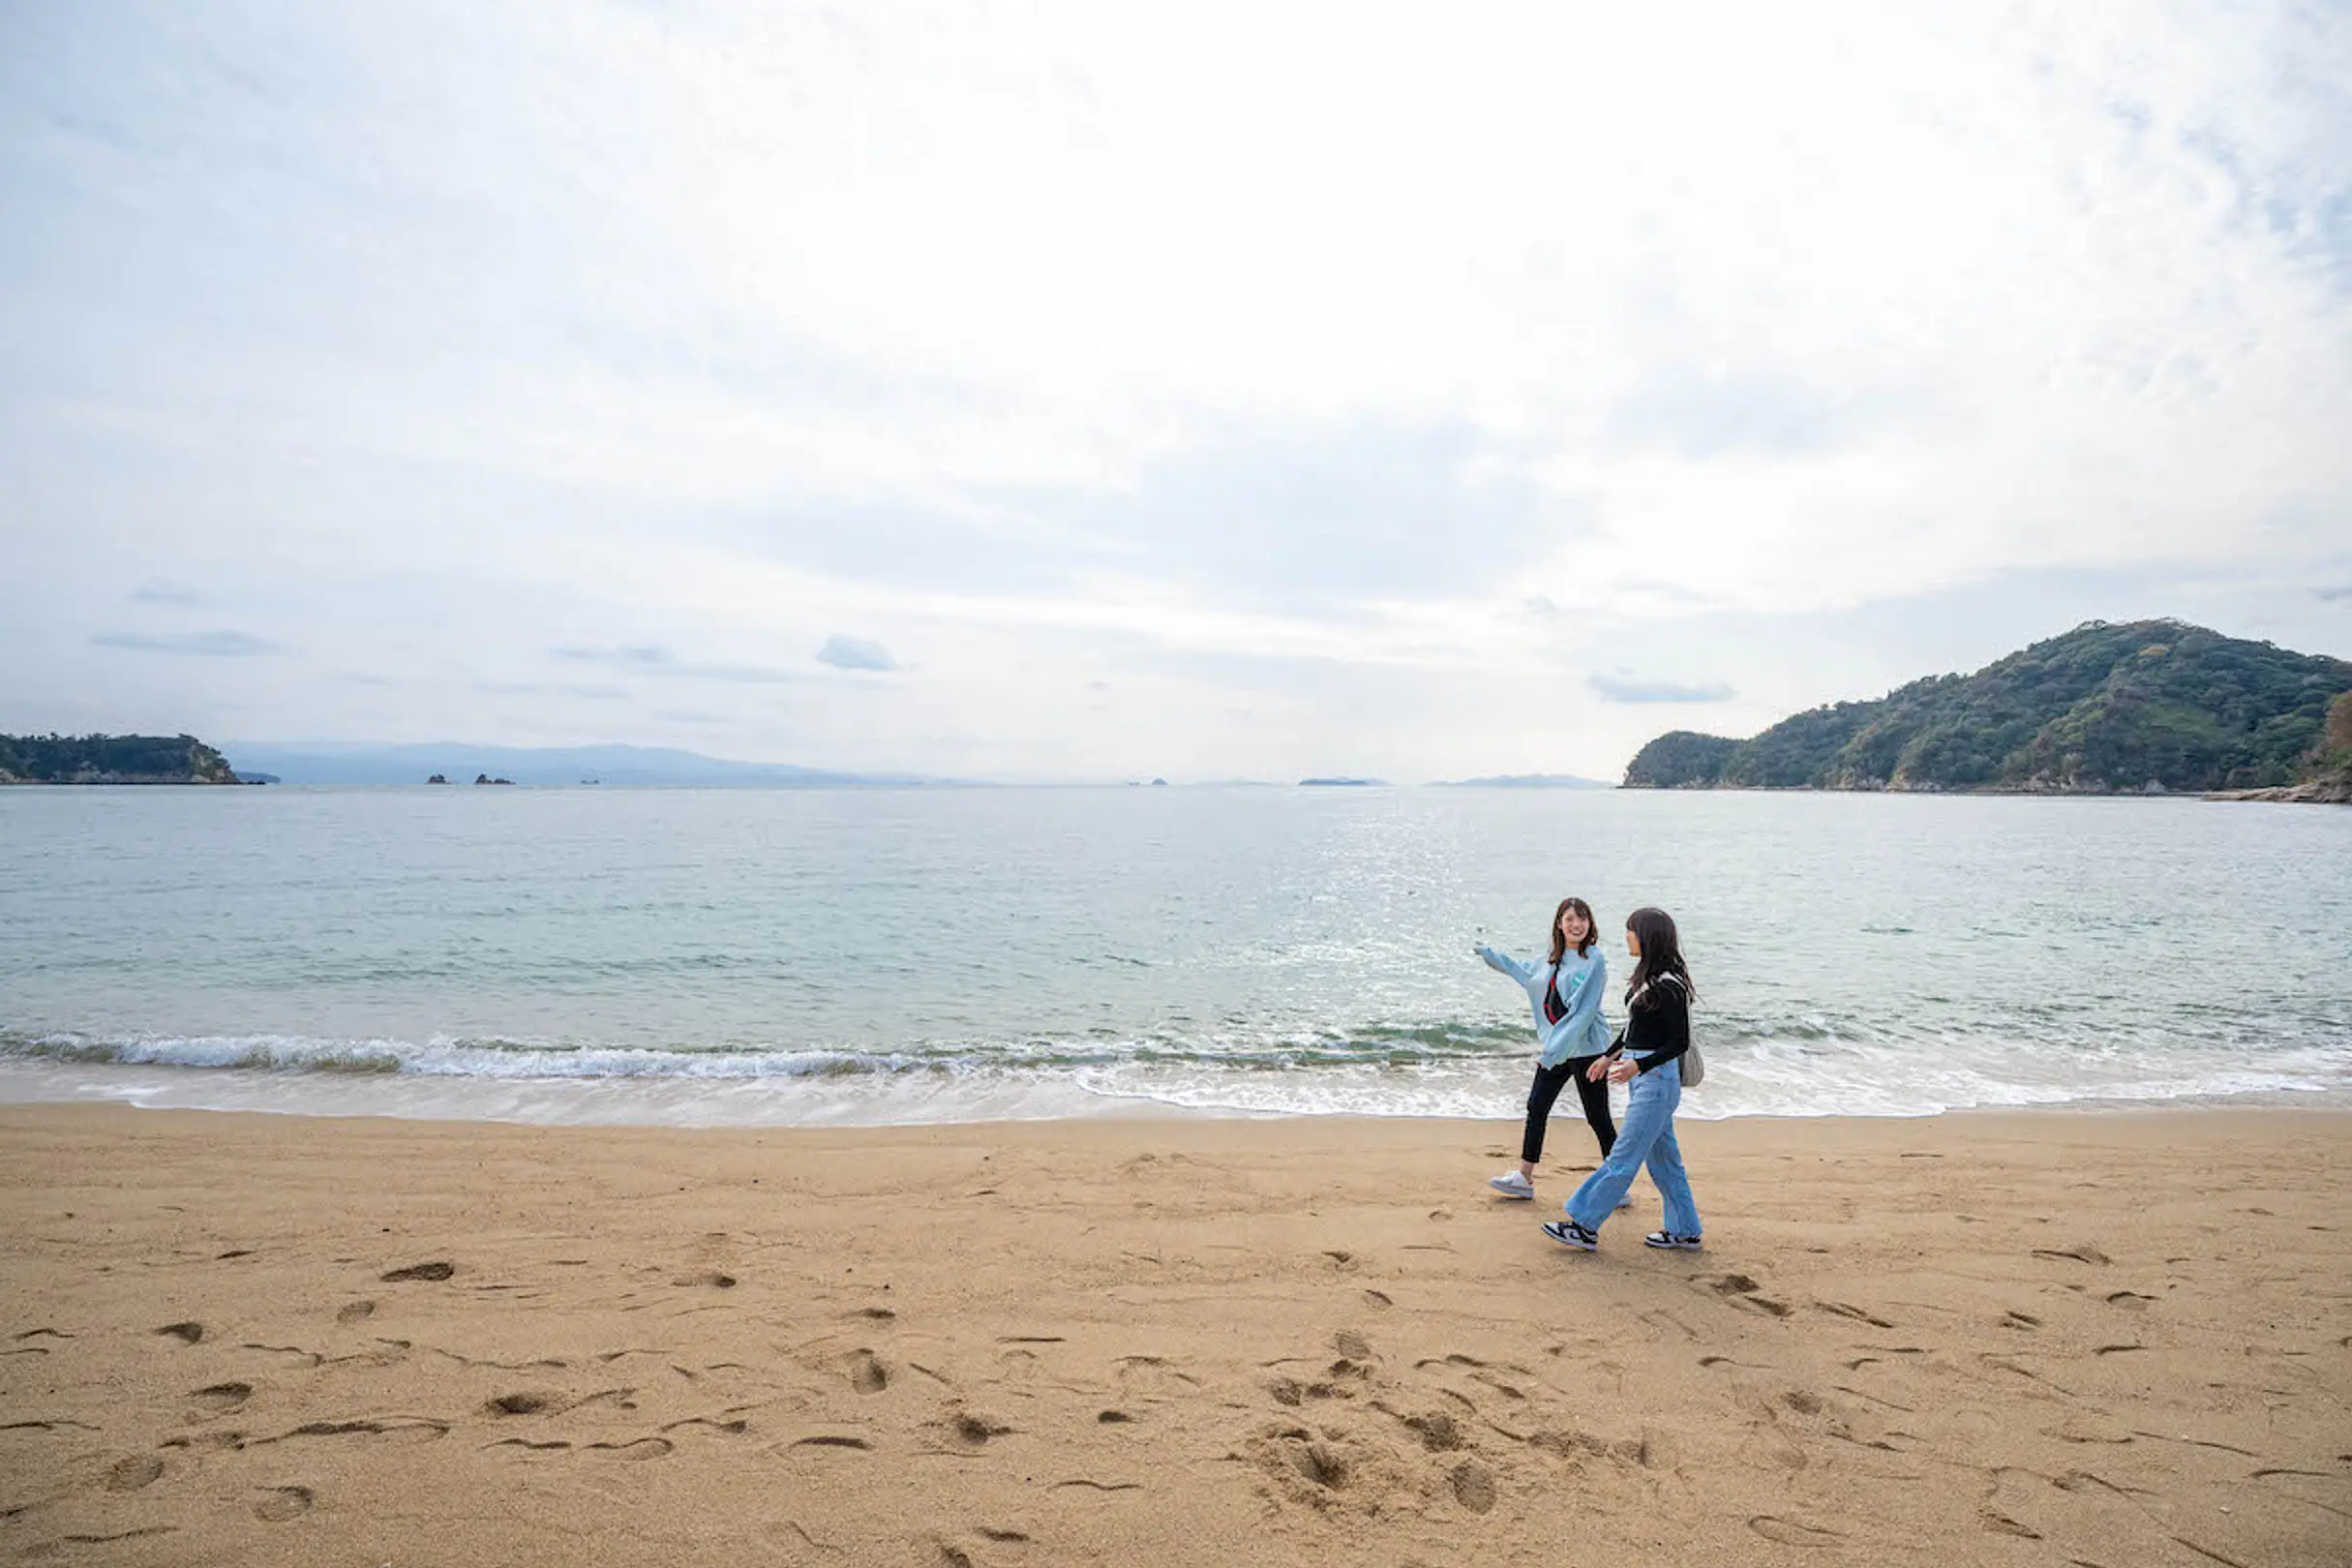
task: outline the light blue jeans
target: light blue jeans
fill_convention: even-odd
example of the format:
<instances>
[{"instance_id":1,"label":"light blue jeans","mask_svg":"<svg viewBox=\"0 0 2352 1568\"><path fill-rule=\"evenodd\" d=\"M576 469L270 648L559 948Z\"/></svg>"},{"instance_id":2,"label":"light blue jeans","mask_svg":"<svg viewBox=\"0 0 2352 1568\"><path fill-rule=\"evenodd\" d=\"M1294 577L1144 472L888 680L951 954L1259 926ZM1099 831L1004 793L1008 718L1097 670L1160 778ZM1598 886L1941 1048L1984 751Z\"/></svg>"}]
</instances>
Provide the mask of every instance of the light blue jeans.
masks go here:
<instances>
[{"instance_id":1,"label":"light blue jeans","mask_svg":"<svg viewBox=\"0 0 2352 1568\"><path fill-rule=\"evenodd\" d=\"M1624 1197L1638 1170L1646 1162L1653 1182L1664 1199L1664 1229L1677 1235L1698 1236L1701 1224L1672 1123L1681 1093L1679 1059L1633 1077L1628 1087L1629 1106L1612 1153L1563 1205L1570 1218L1595 1233Z\"/></svg>"}]
</instances>

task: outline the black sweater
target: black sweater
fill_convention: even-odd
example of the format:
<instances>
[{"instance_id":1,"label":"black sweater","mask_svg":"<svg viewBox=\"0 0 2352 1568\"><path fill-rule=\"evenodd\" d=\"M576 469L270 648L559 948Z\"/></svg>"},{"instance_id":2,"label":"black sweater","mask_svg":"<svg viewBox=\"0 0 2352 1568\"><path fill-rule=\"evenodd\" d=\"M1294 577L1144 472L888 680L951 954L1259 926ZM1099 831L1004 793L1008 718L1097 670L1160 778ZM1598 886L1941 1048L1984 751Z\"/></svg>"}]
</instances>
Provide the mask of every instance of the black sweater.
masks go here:
<instances>
[{"instance_id":1,"label":"black sweater","mask_svg":"<svg viewBox=\"0 0 2352 1568\"><path fill-rule=\"evenodd\" d=\"M1636 1053L1640 1072L1646 1072L1686 1053L1690 1044L1689 997L1686 988L1671 974L1648 984L1630 1005L1628 1022L1609 1054Z\"/></svg>"}]
</instances>

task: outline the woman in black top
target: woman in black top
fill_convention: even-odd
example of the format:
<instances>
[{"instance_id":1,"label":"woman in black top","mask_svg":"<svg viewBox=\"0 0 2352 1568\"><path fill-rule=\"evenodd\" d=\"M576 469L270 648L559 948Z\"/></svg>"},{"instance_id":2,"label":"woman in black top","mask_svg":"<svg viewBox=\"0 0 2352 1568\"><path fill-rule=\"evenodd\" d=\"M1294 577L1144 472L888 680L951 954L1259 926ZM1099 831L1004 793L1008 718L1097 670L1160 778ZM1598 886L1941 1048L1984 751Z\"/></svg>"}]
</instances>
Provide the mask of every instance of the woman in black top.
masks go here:
<instances>
[{"instance_id":1,"label":"woman in black top","mask_svg":"<svg viewBox=\"0 0 2352 1568\"><path fill-rule=\"evenodd\" d=\"M1568 1247L1589 1251L1597 1246L1600 1225L1624 1196L1636 1173L1645 1161L1664 1202L1664 1227L1643 1239L1652 1248L1692 1251L1700 1247L1702 1227L1674 1131L1673 1120L1681 1093L1680 1060L1689 1048L1692 985L1673 920L1662 910L1643 908L1627 918L1627 948L1637 961L1627 991L1629 1023L1607 1056L1591 1065L1591 1075L1630 1085L1627 1112L1614 1145L1601 1165L1563 1206L1568 1218L1544 1224L1545 1232Z\"/></svg>"}]
</instances>

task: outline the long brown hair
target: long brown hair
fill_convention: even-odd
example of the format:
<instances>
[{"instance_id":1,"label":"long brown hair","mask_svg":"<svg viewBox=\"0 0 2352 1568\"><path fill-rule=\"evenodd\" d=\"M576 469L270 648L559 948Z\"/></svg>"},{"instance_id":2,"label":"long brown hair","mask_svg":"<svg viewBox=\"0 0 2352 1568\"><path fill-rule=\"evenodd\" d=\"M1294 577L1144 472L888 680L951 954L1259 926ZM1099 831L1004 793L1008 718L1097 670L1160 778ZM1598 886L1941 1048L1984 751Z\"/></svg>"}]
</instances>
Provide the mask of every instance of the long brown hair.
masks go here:
<instances>
[{"instance_id":1,"label":"long brown hair","mask_svg":"<svg viewBox=\"0 0 2352 1568\"><path fill-rule=\"evenodd\" d=\"M1584 937L1578 947L1579 957L1587 954L1597 937L1597 921L1588 904L1580 897L1570 896L1561 900L1555 912L1551 930L1551 949L1549 962L1556 966L1564 957L1565 940L1560 928L1561 920L1572 911L1581 914L1585 923Z\"/></svg>"}]
</instances>

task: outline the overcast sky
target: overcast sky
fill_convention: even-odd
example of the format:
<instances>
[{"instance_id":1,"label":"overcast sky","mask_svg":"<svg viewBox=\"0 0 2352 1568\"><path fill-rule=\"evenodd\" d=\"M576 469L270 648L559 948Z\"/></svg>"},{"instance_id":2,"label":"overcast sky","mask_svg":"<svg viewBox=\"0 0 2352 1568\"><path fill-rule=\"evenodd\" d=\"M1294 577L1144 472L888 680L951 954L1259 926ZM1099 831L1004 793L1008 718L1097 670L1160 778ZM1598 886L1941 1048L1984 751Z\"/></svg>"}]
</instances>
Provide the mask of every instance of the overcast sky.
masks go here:
<instances>
[{"instance_id":1,"label":"overcast sky","mask_svg":"<svg viewBox=\"0 0 2352 1568\"><path fill-rule=\"evenodd\" d=\"M72 3L0 6L0 730L192 731L211 739L642 742L808 765L1021 777L1601 774L1670 727L1745 735L1795 709L1985 661L2083 620L2170 614L2307 650L2352 655L2352 11L2289 5L1292 6L618 4Z\"/></svg>"}]
</instances>

